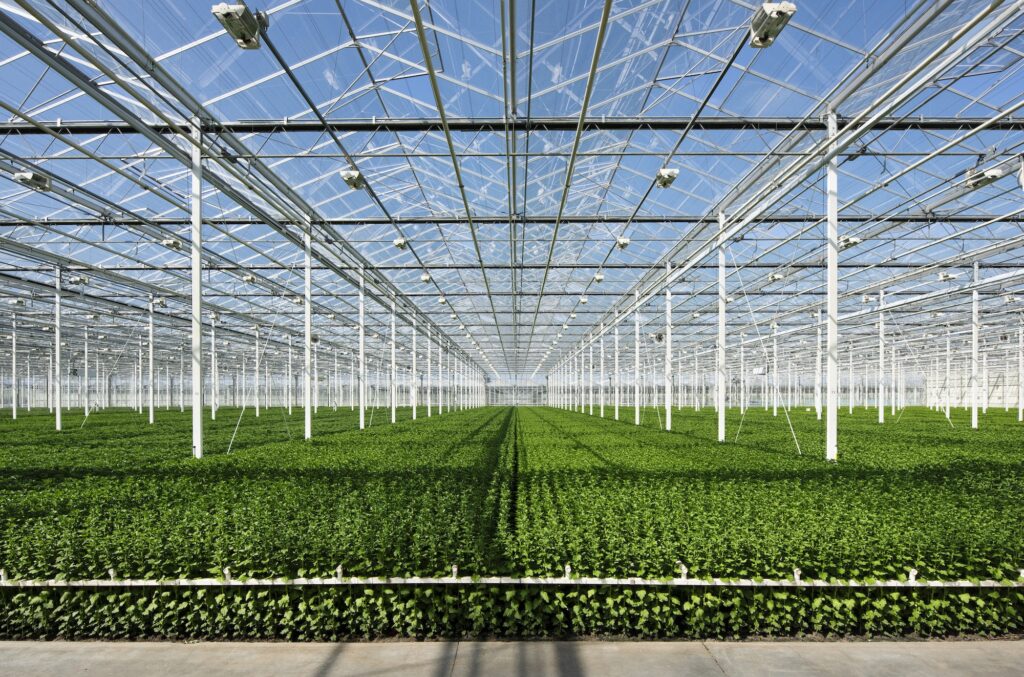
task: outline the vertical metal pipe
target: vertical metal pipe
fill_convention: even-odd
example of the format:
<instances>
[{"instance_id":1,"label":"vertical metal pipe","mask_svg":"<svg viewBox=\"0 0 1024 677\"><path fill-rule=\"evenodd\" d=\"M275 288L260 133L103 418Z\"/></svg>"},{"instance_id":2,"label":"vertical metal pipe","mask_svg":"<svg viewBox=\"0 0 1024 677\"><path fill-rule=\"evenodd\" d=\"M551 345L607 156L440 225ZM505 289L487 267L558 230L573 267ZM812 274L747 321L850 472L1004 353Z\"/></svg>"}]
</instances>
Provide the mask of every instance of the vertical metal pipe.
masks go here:
<instances>
[{"instance_id":1,"label":"vertical metal pipe","mask_svg":"<svg viewBox=\"0 0 1024 677\"><path fill-rule=\"evenodd\" d=\"M359 397L359 430L365 429L366 388L367 384L366 373L365 344L365 286L364 271L360 267L359 274L358 317L358 347L359 369L358 379Z\"/></svg>"},{"instance_id":2,"label":"vertical metal pipe","mask_svg":"<svg viewBox=\"0 0 1024 677\"><path fill-rule=\"evenodd\" d=\"M390 365L389 393L390 415L390 419L392 424L396 423L397 401L397 379L396 356L396 313L395 298L392 296L391 305L391 332L390 355L391 360Z\"/></svg>"},{"instance_id":3,"label":"vertical metal pipe","mask_svg":"<svg viewBox=\"0 0 1024 677\"><path fill-rule=\"evenodd\" d=\"M634 342L635 340L634 352L634 424L640 426L640 317L639 292L635 290L634 331Z\"/></svg>"},{"instance_id":4,"label":"vertical metal pipe","mask_svg":"<svg viewBox=\"0 0 1024 677\"><path fill-rule=\"evenodd\" d=\"M619 419L621 396L621 376L619 360L620 353L619 332L619 323L616 318L614 333L614 363L613 367L614 373L614 418L617 422Z\"/></svg>"},{"instance_id":5,"label":"vertical metal pipe","mask_svg":"<svg viewBox=\"0 0 1024 677\"><path fill-rule=\"evenodd\" d=\"M199 121L194 119L192 123L191 176L190 206L191 210L191 337L192 441L192 451L194 458L198 459L203 457L203 389L204 391L202 356L202 154L200 146L202 139Z\"/></svg>"},{"instance_id":6,"label":"vertical metal pipe","mask_svg":"<svg viewBox=\"0 0 1024 677\"><path fill-rule=\"evenodd\" d=\"M826 461L837 461L838 453L838 416L840 383L838 356L839 347L838 324L838 157L833 157L829 162L827 168L827 179L826 308L826 342L827 362L825 406L826 412ZM827 124L829 136L833 139L833 148L837 134L837 122L835 112L829 111ZM818 341L819 346L818 355L816 396L820 402L820 320L819 318ZM852 414L852 391L850 409Z\"/></svg>"},{"instance_id":7,"label":"vertical metal pipe","mask_svg":"<svg viewBox=\"0 0 1024 677\"><path fill-rule=\"evenodd\" d=\"M304 415L304 439L312 439L312 417L313 409L312 384L313 352L312 339L312 275L311 268L312 226L308 215L304 224L304 285L303 289L304 325L303 397ZM360 325L361 323L361 309L360 311ZM360 303L362 298L360 291Z\"/></svg>"},{"instance_id":8,"label":"vertical metal pipe","mask_svg":"<svg viewBox=\"0 0 1024 677\"><path fill-rule=\"evenodd\" d=\"M54 319L54 381L55 403L55 426L57 431L62 431L62 418L63 398L61 375L61 301L62 295L61 288L61 271L59 266L55 272Z\"/></svg>"},{"instance_id":9,"label":"vertical metal pipe","mask_svg":"<svg viewBox=\"0 0 1024 677\"><path fill-rule=\"evenodd\" d=\"M725 263L725 250L726 242L720 233L717 245L718 292L717 305L717 337L716 346L717 360L716 398L717 420L717 441L724 442L726 438L726 346L726 304L727 306ZM718 213L720 232L724 229L726 217L723 211Z\"/></svg>"},{"instance_id":10,"label":"vertical metal pipe","mask_svg":"<svg viewBox=\"0 0 1024 677\"><path fill-rule=\"evenodd\" d=\"M980 324L980 308L979 293L977 287L980 278L979 265L976 261L973 267L973 277L974 287L972 291L971 330L971 379L970 383L971 395L971 429L978 429L979 381L979 346Z\"/></svg>"},{"instance_id":11,"label":"vertical metal pipe","mask_svg":"<svg viewBox=\"0 0 1024 677\"><path fill-rule=\"evenodd\" d=\"M664 385L665 429L670 432L672 428L672 313L672 298L670 286L665 287L665 334L664 339L665 343L664 366ZM666 276L671 273L671 264L666 262Z\"/></svg>"},{"instance_id":12,"label":"vertical metal pipe","mask_svg":"<svg viewBox=\"0 0 1024 677\"><path fill-rule=\"evenodd\" d=\"M878 367L877 390L878 423L884 423L885 417L885 357L884 334L884 290L880 290L878 299L879 303L878 322Z\"/></svg>"},{"instance_id":13,"label":"vertical metal pipe","mask_svg":"<svg viewBox=\"0 0 1024 677\"><path fill-rule=\"evenodd\" d=\"M417 414L419 390L417 363L417 322L415 316L412 320L412 356L410 390L409 394L412 411L412 420L417 420Z\"/></svg>"}]
</instances>

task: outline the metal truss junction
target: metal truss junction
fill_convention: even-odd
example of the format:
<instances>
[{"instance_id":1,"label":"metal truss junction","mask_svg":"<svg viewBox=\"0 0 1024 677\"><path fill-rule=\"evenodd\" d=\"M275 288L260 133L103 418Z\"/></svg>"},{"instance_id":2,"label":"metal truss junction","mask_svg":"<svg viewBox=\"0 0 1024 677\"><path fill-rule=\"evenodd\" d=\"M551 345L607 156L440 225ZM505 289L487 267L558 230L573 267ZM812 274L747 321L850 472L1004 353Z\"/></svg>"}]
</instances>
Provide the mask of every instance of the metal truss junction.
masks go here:
<instances>
[{"instance_id":1,"label":"metal truss junction","mask_svg":"<svg viewBox=\"0 0 1024 677\"><path fill-rule=\"evenodd\" d=\"M567 406L658 401L670 426L672 407L713 393L718 409L807 395L826 416L834 458L834 411L844 402L907 398L932 406L1021 406L1024 296L1024 7L1018 0L944 0L892 3L804 0L795 4L674 0L497 0L468 7L457 0L269 0L266 6L227 3L246 20L232 23L206 3L145 0L0 0L0 288L9 320L0 361L5 404L45 392L58 411L70 395L68 365L85 376L74 396L85 405L143 404L142 392L178 406L236 395L264 375L263 403L308 403L326 397L367 406L379 379L387 402L416 404L454 388L470 402L485 401L486 386L545 388L548 404Z\"/></svg>"}]
</instances>

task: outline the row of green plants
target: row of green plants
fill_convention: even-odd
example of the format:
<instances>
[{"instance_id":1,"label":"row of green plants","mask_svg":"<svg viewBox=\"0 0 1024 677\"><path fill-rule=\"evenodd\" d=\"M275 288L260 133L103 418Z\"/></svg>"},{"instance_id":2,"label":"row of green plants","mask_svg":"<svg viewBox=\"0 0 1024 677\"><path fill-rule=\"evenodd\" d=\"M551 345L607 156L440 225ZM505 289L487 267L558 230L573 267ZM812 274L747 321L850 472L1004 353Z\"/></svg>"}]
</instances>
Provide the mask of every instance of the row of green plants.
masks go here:
<instances>
[{"instance_id":1,"label":"row of green plants","mask_svg":"<svg viewBox=\"0 0 1024 677\"><path fill-rule=\"evenodd\" d=\"M112 568L120 578L186 578L219 576L227 566L238 576L267 577L333 574L340 565L348 575L443 575L455 563L467 573L485 573L496 567L490 534L494 522L482 517L487 511L489 483L514 412L510 409L477 409L361 432L320 433L312 443L297 441L250 446L229 454L211 454L197 463L181 447L165 445L164 439L176 439L177 431L125 425L122 436L114 426L97 425L92 432L111 440L106 448L92 438L66 448L35 444L7 449L0 484L0 564L12 578L106 578Z\"/></svg>"},{"instance_id":2,"label":"row of green plants","mask_svg":"<svg viewBox=\"0 0 1024 677\"><path fill-rule=\"evenodd\" d=\"M1017 580L1024 562L1024 447L1020 442L1020 427L1007 416L1003 425L992 424L981 430L948 429L927 410L910 411L899 421L880 428L867 411L847 419L840 442L843 452L839 465L827 464L818 455L797 454L786 423L756 409L748 412L738 443L716 444L688 424L693 412L676 417L675 433L558 410L537 408L519 411L520 452L517 525L507 548L517 567L532 575L558 574L568 561L575 571L602 576L672 576L679 560L697 577L790 577L797 567L806 579L902 579L914 568L924 578L943 580L966 578ZM806 445L821 428L812 412L793 412L793 423ZM713 424L714 413L706 412L700 425Z\"/></svg>"},{"instance_id":3,"label":"row of green plants","mask_svg":"<svg viewBox=\"0 0 1024 677\"><path fill-rule=\"evenodd\" d=\"M710 590L562 586L528 587L526 586L366 587L259 589L180 589L0 591L0 636L7 638L134 639L157 637L173 639L271 639L313 641L399 636L419 638L624 636L648 638L741 638L755 636L890 636L1009 635L1024 631L1024 593L1014 589L956 590L766 590L728 588Z\"/></svg>"},{"instance_id":4,"label":"row of green plants","mask_svg":"<svg viewBox=\"0 0 1024 677\"><path fill-rule=\"evenodd\" d=\"M805 579L905 578L912 567L923 578L1016 580L1024 563L1024 453L1015 422L993 411L980 431L954 427L923 408L879 428L869 410L843 416L840 465L832 466L808 451L821 429L812 412L792 412L792 422L805 453L798 456L786 422L760 410L747 412L735 442L714 443L714 412L677 411L672 433L661 431L655 410L645 410L639 429L626 409L620 422L555 409L484 408L420 420L356 431L351 410L321 411L318 435L309 443L281 436L283 412L269 409L259 421L243 418L251 441L196 462L187 456L188 417L167 415L151 428L130 412L100 412L85 426L55 436L45 415L0 423L9 443L0 450L0 565L11 578L107 578L112 568L118 578L219 577L227 566L235 577L332 576L340 565L345 575L444 576L457 564L462 575L562 576L568 563L574 575L673 577L682 561L692 577L791 577L799 567ZM810 634L1004 634L1024 631L1021 589L721 589L469 585L414 587L0 590L0 637L183 637L323 639L390 636L546 636L607 634L652 637L715 637ZM226 443L236 412L210 434ZM730 440L738 426L738 412L730 412ZM301 431L301 416L284 420Z\"/></svg>"}]
</instances>

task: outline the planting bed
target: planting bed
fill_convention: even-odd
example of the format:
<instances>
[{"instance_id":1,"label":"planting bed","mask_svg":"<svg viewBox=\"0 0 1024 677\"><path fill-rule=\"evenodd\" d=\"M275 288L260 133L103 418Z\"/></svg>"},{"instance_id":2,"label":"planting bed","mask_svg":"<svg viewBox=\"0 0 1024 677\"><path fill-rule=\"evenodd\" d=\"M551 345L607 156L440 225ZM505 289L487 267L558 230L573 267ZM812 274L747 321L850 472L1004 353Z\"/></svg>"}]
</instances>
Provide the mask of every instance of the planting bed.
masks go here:
<instances>
[{"instance_id":1,"label":"planting bed","mask_svg":"<svg viewBox=\"0 0 1024 677\"><path fill-rule=\"evenodd\" d=\"M413 422L405 409L394 427L377 411L370 430L358 432L353 411L320 409L312 444L301 441L301 417L272 408L257 421L247 412L227 454L239 411L223 410L208 433L209 456L198 462L188 457L188 413L159 412L155 427L129 411L95 413L88 422L69 414L64 434L53 433L50 417L35 413L0 422L0 563L10 579L109 579L163 579L221 577L226 566L236 578L335 576L339 565L347 576L447 576L457 564L460 575L563 576L568 563L574 576L672 578L682 562L696 578L790 578L798 567L805 579L905 579L913 568L925 580L985 579L1015 582L1024 563L1024 447L1013 414L991 410L973 432L958 411L951 426L936 412L912 408L879 427L873 409L841 414L840 464L823 462L821 423L805 410L791 413L800 455L785 419L761 410L729 411L729 444L714 443L714 412L676 411L671 432L662 431L658 410L645 410L639 429L626 408L617 421L605 419L548 408L487 408L452 412ZM592 586L567 583L546 586L477 584L248 588L100 588L0 589L0 637L182 637L326 639L354 636L522 636L595 634L697 637L823 634L1008 634L1022 631L1022 588L904 589L827 588L807 589Z\"/></svg>"}]
</instances>

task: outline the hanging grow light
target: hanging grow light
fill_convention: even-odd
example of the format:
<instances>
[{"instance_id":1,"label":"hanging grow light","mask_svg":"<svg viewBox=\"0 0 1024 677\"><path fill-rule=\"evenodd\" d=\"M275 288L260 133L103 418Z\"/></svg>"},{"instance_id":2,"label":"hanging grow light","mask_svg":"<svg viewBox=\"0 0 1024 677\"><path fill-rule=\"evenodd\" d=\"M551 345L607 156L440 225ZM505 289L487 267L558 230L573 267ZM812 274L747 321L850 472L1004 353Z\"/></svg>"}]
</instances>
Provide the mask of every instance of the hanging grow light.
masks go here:
<instances>
[{"instance_id":1,"label":"hanging grow light","mask_svg":"<svg viewBox=\"0 0 1024 677\"><path fill-rule=\"evenodd\" d=\"M260 45L259 39L261 29L269 28L269 16L263 12L252 12L243 2L237 3L220 3L210 8L213 14L240 48L248 50L258 49Z\"/></svg>"},{"instance_id":2,"label":"hanging grow light","mask_svg":"<svg viewBox=\"0 0 1024 677\"><path fill-rule=\"evenodd\" d=\"M352 169L339 170L339 175L350 188L358 190L364 188L366 184L362 174L358 170Z\"/></svg>"},{"instance_id":3,"label":"hanging grow light","mask_svg":"<svg viewBox=\"0 0 1024 677\"><path fill-rule=\"evenodd\" d=\"M50 176L36 172L28 171L26 172L18 172L13 175L13 180L22 185L37 191L46 192L52 190L52 182Z\"/></svg>"},{"instance_id":4,"label":"hanging grow light","mask_svg":"<svg viewBox=\"0 0 1024 677\"><path fill-rule=\"evenodd\" d=\"M750 37L749 46L755 48L766 48L773 44L775 40L789 21L796 10L796 6L791 2L764 2L756 11L751 20L749 33Z\"/></svg>"},{"instance_id":5,"label":"hanging grow light","mask_svg":"<svg viewBox=\"0 0 1024 677\"><path fill-rule=\"evenodd\" d=\"M1004 169L996 167L982 170L976 168L968 169L965 176L965 184L968 189L974 190L990 184L1002 178L1004 174Z\"/></svg>"},{"instance_id":6,"label":"hanging grow light","mask_svg":"<svg viewBox=\"0 0 1024 677\"><path fill-rule=\"evenodd\" d=\"M662 168L658 170L655 179L656 185L661 188L666 188L670 187L678 176L680 170L673 168Z\"/></svg>"}]
</instances>

